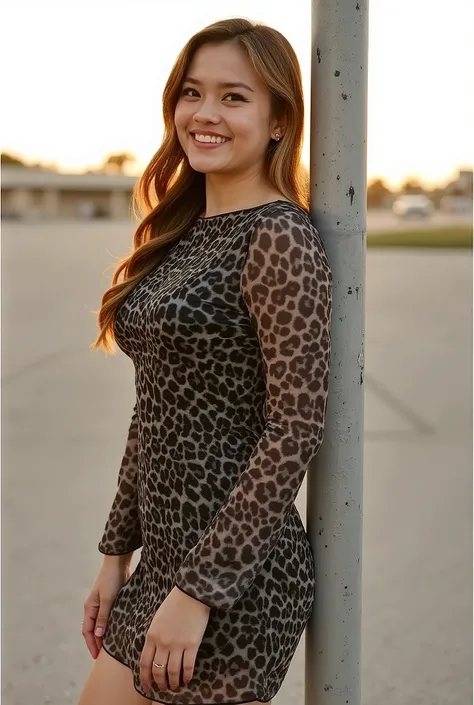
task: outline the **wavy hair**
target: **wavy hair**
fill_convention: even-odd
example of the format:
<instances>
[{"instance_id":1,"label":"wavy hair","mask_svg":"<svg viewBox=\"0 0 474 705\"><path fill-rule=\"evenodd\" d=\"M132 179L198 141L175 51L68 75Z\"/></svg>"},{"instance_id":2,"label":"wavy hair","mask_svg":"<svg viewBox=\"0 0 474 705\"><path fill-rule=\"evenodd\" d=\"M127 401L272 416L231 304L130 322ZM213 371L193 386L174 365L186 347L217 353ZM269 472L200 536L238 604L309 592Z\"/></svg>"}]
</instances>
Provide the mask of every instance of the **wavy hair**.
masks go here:
<instances>
[{"instance_id":1,"label":"wavy hair","mask_svg":"<svg viewBox=\"0 0 474 705\"><path fill-rule=\"evenodd\" d=\"M300 66L296 54L287 39L278 31L264 24L241 18L234 18L215 22L193 35L177 57L163 92L163 111L164 133L162 143L134 187L132 195L132 212L140 222L134 234L132 252L118 263L111 285L103 295L100 309L97 313L99 333L91 347L94 351L102 347L107 354L114 351L114 321L117 310L137 284L149 273L205 210L205 174L196 171L191 167L179 141L174 121L174 114L184 80L195 53L203 44L233 42L245 50L256 73L269 89L274 118L286 113L287 123L284 139L279 142L270 141L265 162L268 180L286 197L309 212L309 175L301 160L304 135L304 101Z\"/></svg>"}]
</instances>

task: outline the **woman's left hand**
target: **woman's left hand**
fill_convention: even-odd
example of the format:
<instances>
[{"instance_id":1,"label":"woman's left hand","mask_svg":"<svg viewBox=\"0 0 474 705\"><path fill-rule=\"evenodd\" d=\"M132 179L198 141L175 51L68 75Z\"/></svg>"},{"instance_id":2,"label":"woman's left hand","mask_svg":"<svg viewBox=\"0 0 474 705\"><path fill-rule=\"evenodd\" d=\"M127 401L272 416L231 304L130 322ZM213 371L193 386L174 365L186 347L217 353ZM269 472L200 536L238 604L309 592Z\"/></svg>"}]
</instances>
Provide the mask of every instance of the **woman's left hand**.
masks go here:
<instances>
[{"instance_id":1,"label":"woman's left hand","mask_svg":"<svg viewBox=\"0 0 474 705\"><path fill-rule=\"evenodd\" d=\"M161 691L169 688L174 689L179 688L181 671L183 667L183 680L186 685L193 676L196 656L209 620L210 607L189 596L178 588L174 587L160 606L154 617L147 634L140 661L140 678L143 688L147 693L151 692L151 686L153 679ZM153 662L167 666L164 668L157 668Z\"/></svg>"}]
</instances>

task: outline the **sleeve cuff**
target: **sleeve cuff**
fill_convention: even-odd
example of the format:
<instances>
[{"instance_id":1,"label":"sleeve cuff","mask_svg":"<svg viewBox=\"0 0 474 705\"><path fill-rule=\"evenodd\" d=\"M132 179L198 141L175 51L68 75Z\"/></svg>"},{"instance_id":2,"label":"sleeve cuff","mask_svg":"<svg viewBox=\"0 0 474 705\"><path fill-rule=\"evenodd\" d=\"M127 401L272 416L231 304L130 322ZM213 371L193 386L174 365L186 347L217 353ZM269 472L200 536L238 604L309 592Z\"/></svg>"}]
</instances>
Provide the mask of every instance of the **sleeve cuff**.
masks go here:
<instances>
[{"instance_id":1,"label":"sleeve cuff","mask_svg":"<svg viewBox=\"0 0 474 705\"><path fill-rule=\"evenodd\" d=\"M175 582L174 587L178 588L180 591L192 598L200 602L210 609L213 607L202 600L191 594L182 588Z\"/></svg>"}]
</instances>

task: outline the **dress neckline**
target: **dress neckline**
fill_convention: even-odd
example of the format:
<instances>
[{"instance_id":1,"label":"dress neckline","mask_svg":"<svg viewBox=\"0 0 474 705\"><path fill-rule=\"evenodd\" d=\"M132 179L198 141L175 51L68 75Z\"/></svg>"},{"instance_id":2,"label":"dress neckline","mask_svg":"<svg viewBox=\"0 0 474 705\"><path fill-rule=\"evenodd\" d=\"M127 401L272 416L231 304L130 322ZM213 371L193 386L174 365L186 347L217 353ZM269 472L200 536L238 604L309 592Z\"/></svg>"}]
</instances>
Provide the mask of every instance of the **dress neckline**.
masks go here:
<instances>
[{"instance_id":1,"label":"dress neckline","mask_svg":"<svg viewBox=\"0 0 474 705\"><path fill-rule=\"evenodd\" d=\"M201 222L209 221L213 219L219 218L240 213L249 212L272 204L281 203L286 203L297 206L297 204L292 201L287 200L283 199L276 199L278 200L271 201L247 208L239 209L232 211L205 217L198 217L197 221L203 221Z\"/></svg>"}]
</instances>

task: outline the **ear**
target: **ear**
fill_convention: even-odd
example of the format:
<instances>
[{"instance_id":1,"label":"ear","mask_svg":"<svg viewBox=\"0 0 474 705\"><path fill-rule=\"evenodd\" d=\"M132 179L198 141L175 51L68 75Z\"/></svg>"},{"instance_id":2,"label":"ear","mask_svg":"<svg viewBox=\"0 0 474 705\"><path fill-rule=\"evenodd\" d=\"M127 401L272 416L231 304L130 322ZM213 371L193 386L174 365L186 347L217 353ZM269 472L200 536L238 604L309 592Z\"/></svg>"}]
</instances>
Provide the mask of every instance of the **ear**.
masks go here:
<instances>
[{"instance_id":1,"label":"ear","mask_svg":"<svg viewBox=\"0 0 474 705\"><path fill-rule=\"evenodd\" d=\"M271 138L274 139L276 134L280 134L280 140L284 135L287 128L288 121L286 113L277 118L272 121L271 128Z\"/></svg>"}]
</instances>

